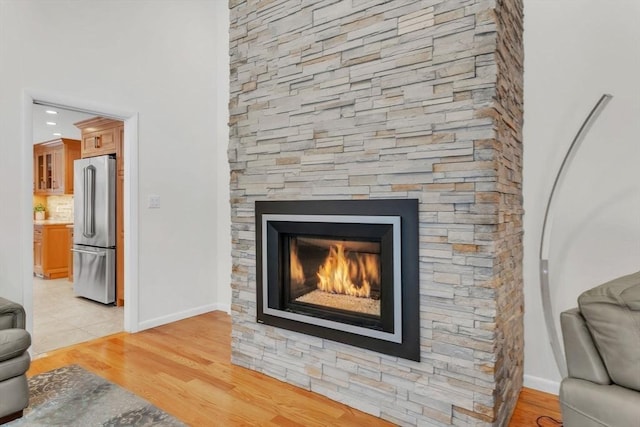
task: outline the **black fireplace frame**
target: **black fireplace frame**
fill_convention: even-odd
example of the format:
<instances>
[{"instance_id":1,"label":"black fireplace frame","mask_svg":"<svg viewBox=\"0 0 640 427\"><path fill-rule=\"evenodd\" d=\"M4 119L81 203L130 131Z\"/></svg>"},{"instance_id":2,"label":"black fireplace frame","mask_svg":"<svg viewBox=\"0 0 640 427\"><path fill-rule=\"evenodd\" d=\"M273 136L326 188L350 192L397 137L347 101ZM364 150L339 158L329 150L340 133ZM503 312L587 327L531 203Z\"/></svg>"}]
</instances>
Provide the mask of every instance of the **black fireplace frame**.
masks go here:
<instances>
[{"instance_id":1,"label":"black fireplace frame","mask_svg":"<svg viewBox=\"0 0 640 427\"><path fill-rule=\"evenodd\" d=\"M256 241L256 258L257 322L340 342L407 359L420 361L420 345L418 243L418 199L377 199L373 200L335 200L255 201ZM279 257L282 253L280 233L296 232L298 222L268 220L290 216L305 218L313 215L316 229L322 230L324 217L332 227L326 227L329 236L336 232L336 223L332 223L330 219L339 218L347 223L338 222L338 232L350 237L350 229L373 229L372 233L382 234L381 238L389 240L389 232L383 229L393 223L393 245L400 245L398 264L399 270L394 272L401 287L391 299L396 306L384 302L381 315L384 325L377 325L347 326L336 329L319 317L305 316L306 320L300 320L300 316L284 311L280 299L283 292L281 288L282 262L277 263L278 269L265 269L266 265L272 265L267 260L266 246L270 247L272 256L276 248ZM357 222L360 218L373 222L361 224ZM399 308L401 313L389 313L390 309L395 311ZM270 286L277 294L267 292ZM367 328L382 330L372 332ZM357 236L359 232L355 230L353 235Z\"/></svg>"}]
</instances>

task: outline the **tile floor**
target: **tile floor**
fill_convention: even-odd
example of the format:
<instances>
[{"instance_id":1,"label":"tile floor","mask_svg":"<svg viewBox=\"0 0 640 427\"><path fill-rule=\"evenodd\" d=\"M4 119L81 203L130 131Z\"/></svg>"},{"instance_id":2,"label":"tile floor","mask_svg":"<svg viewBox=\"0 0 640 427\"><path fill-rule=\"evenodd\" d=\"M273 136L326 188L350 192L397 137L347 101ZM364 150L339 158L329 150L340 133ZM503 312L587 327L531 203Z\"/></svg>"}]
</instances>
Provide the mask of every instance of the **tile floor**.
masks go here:
<instances>
[{"instance_id":1,"label":"tile floor","mask_svg":"<svg viewBox=\"0 0 640 427\"><path fill-rule=\"evenodd\" d=\"M43 280L34 276L33 291L33 328L31 353L33 358L43 356L46 352L122 331L124 315L123 308L103 304L74 296L73 291L73 284L66 279Z\"/></svg>"}]
</instances>

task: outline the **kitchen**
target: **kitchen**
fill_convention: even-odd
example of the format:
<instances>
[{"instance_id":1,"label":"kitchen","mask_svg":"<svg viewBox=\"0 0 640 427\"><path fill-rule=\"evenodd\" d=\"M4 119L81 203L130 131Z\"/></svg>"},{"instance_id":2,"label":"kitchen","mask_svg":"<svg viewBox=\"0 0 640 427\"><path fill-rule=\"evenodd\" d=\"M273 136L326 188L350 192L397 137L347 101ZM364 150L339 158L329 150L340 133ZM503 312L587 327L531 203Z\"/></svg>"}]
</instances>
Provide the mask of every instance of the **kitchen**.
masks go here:
<instances>
[{"instance_id":1,"label":"kitchen","mask_svg":"<svg viewBox=\"0 0 640 427\"><path fill-rule=\"evenodd\" d=\"M124 127L121 121L50 106L33 104L34 170L33 202L34 210L34 272L33 305L34 319L33 352L36 357L54 349L118 332L123 330L124 282L124 241L123 212L124 159L122 147ZM100 240L104 230L108 230L104 241ZM103 170L112 170L110 175L102 174Z\"/></svg>"}]
</instances>

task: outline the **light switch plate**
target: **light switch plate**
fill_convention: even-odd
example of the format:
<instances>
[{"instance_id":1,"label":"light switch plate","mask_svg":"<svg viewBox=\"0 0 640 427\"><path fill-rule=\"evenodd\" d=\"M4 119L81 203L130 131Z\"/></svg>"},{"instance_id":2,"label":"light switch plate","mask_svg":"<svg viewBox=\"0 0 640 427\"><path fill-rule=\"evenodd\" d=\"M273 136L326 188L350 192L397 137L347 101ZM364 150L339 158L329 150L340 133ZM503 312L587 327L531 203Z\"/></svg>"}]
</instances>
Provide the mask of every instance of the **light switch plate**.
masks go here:
<instances>
[{"instance_id":1,"label":"light switch plate","mask_svg":"<svg viewBox=\"0 0 640 427\"><path fill-rule=\"evenodd\" d=\"M148 198L148 208L160 208L160 196L158 195L150 195Z\"/></svg>"}]
</instances>

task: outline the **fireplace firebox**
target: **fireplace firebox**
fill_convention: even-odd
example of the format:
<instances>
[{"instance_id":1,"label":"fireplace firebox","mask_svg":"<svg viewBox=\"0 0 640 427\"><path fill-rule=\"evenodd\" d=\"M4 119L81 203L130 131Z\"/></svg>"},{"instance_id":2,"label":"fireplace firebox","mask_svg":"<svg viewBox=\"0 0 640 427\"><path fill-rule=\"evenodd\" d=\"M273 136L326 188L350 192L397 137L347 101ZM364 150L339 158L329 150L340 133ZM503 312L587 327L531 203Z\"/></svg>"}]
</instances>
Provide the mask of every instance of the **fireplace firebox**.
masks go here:
<instances>
[{"instance_id":1,"label":"fireplace firebox","mask_svg":"<svg viewBox=\"0 0 640 427\"><path fill-rule=\"evenodd\" d=\"M419 360L418 210L418 202L414 199L386 199L380 200L263 201L256 201L257 322L328 339L412 360Z\"/></svg>"}]
</instances>

